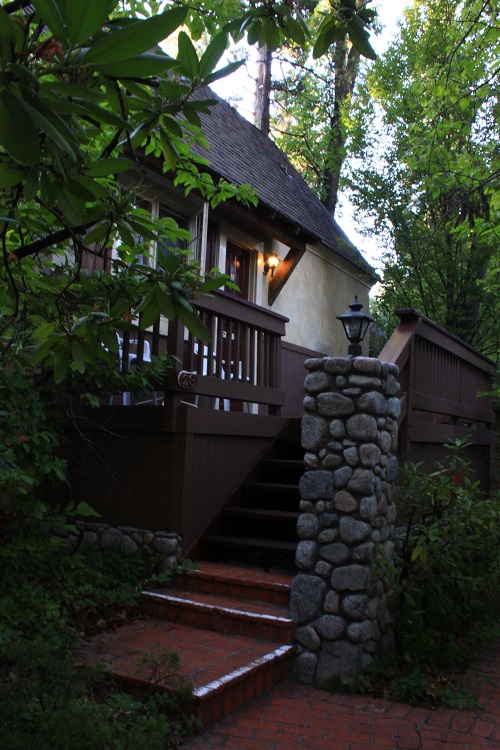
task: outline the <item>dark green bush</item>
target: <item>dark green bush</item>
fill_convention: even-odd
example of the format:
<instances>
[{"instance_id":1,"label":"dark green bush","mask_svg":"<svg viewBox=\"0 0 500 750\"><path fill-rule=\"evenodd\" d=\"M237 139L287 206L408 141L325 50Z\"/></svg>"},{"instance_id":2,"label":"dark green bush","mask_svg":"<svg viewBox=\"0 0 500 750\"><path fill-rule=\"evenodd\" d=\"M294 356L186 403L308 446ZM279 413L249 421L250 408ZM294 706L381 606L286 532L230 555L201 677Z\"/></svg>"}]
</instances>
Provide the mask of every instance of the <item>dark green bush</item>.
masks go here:
<instances>
[{"instance_id":1,"label":"dark green bush","mask_svg":"<svg viewBox=\"0 0 500 750\"><path fill-rule=\"evenodd\" d=\"M0 724L0 747L4 750L67 750L72 747L81 750L164 750L177 747L180 735L189 733L193 726L192 718L184 714L182 707L190 692L180 676L177 656L169 652L158 652L146 662L151 677L142 695L132 697L117 690L102 670L78 664L74 649L80 635L125 622L138 615L141 583L148 576L150 567L138 557L126 556L113 549L104 555L89 548L84 553L70 553L63 540L40 533L44 529L35 521L29 524L11 521L0 528ZM172 692L164 693L155 689L160 681L172 687Z\"/></svg>"},{"instance_id":2,"label":"dark green bush","mask_svg":"<svg viewBox=\"0 0 500 750\"><path fill-rule=\"evenodd\" d=\"M42 639L31 641L20 639L0 648L0 745L3 750L67 750L72 747L81 750L164 750L177 747L181 737L192 730L193 722L188 716L178 720L169 718L168 710L179 706L189 693L178 674L178 664L176 656L168 653L157 656L151 675L159 672L162 680L168 679L173 691L169 694L153 692L154 684L142 696L134 697L117 691L102 671L82 666L77 668L70 652Z\"/></svg>"},{"instance_id":3,"label":"dark green bush","mask_svg":"<svg viewBox=\"0 0 500 750\"><path fill-rule=\"evenodd\" d=\"M435 472L429 475L422 473L418 465L404 465L398 494L400 507L399 579L393 599L394 627L399 660L414 668L426 669L460 669L470 661L493 635L498 625L500 614L500 496L486 497L472 479L471 466L460 456L461 443L450 445L450 459Z\"/></svg>"},{"instance_id":4,"label":"dark green bush","mask_svg":"<svg viewBox=\"0 0 500 750\"><path fill-rule=\"evenodd\" d=\"M138 584L145 576L145 564L137 557L126 557L113 550L104 556L90 550L83 553L70 554L63 540L52 536L42 536L40 526L35 522L29 525L12 522L9 526L4 543L0 548L0 642L20 637L35 638L39 636L56 640L66 640L74 632L93 632L102 624L122 621L137 613L139 602Z\"/></svg>"}]
</instances>

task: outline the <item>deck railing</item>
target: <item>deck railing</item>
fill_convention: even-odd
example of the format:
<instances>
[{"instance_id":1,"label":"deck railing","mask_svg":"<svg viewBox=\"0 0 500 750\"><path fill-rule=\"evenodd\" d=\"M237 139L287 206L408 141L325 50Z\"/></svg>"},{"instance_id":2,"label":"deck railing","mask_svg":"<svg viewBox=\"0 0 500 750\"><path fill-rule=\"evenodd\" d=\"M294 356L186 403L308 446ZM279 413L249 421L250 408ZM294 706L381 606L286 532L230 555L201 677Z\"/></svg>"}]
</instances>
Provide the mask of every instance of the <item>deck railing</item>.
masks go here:
<instances>
[{"instance_id":1,"label":"deck railing","mask_svg":"<svg viewBox=\"0 0 500 750\"><path fill-rule=\"evenodd\" d=\"M196 305L202 321L210 333L210 341L204 342L187 330L180 320L169 323L166 337L160 335L160 321L148 332L141 331L137 334L124 334L121 346L120 358L122 371L129 369L131 359L137 363L147 361L150 355L156 355L165 349L176 359L175 371L166 384L159 387L161 391L179 396L194 406L205 405L224 410L244 410L260 413L278 414L285 401L285 394L281 386L281 339L285 332L287 318L223 292L215 292L211 298L197 300ZM164 403L163 392L160 400L156 394L154 401Z\"/></svg>"},{"instance_id":2,"label":"deck railing","mask_svg":"<svg viewBox=\"0 0 500 750\"><path fill-rule=\"evenodd\" d=\"M401 397L402 410L400 418L399 453L400 459L422 462L426 470L431 470L448 454L443 444L458 440L466 440L470 447L465 451L473 462L475 473L485 487L488 483L490 446L493 440L493 425L495 420L490 393L495 366L491 361L456 337L413 310L396 310L401 322L379 355L380 360L396 363L400 369Z\"/></svg>"}]
</instances>

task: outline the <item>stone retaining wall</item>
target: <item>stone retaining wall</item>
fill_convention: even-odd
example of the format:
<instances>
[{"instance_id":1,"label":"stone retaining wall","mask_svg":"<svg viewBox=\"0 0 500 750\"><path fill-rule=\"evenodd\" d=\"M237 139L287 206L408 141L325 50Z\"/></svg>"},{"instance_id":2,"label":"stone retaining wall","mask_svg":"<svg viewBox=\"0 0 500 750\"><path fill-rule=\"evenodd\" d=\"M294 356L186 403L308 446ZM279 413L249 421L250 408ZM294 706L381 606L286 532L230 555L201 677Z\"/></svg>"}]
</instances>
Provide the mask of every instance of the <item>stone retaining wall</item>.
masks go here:
<instances>
[{"instance_id":1,"label":"stone retaining wall","mask_svg":"<svg viewBox=\"0 0 500 750\"><path fill-rule=\"evenodd\" d=\"M397 419L400 413L398 367L369 357L309 359L305 364L310 373L306 376L302 436L306 470L300 482L301 512L297 525L299 540L295 562L299 570L292 587L291 606L298 652L295 663L296 676L302 682L323 686L337 679L352 685L361 671L369 665L377 648L387 646L390 634L387 600L391 585L390 564L394 548L392 536L396 511L393 503L397 462L394 452L397 447Z\"/></svg>"},{"instance_id":2,"label":"stone retaining wall","mask_svg":"<svg viewBox=\"0 0 500 750\"><path fill-rule=\"evenodd\" d=\"M96 522L83 522L77 521L74 525L78 532L69 531L64 526L51 530L57 535L66 539L68 548L72 551L88 545L102 550L115 549L129 555L140 555L146 560L155 560L154 572L159 573L176 566L182 557L182 541L179 534L160 531L154 531L124 526L115 527L108 524Z\"/></svg>"}]
</instances>

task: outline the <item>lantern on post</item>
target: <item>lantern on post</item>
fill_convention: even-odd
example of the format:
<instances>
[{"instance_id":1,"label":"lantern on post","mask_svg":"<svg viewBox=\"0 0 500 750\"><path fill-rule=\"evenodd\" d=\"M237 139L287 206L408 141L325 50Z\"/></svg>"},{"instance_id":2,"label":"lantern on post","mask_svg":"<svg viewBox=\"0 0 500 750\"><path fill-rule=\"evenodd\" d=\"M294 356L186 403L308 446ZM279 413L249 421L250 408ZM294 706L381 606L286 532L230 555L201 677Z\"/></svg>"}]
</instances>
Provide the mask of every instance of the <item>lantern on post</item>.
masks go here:
<instances>
[{"instance_id":1,"label":"lantern on post","mask_svg":"<svg viewBox=\"0 0 500 750\"><path fill-rule=\"evenodd\" d=\"M361 344L366 334L370 323L374 322L374 318L365 313L361 312L363 306L358 300L356 295L354 300L349 306L349 310L336 317L342 322L346 336L349 341L348 356L353 358L362 355L362 350Z\"/></svg>"}]
</instances>

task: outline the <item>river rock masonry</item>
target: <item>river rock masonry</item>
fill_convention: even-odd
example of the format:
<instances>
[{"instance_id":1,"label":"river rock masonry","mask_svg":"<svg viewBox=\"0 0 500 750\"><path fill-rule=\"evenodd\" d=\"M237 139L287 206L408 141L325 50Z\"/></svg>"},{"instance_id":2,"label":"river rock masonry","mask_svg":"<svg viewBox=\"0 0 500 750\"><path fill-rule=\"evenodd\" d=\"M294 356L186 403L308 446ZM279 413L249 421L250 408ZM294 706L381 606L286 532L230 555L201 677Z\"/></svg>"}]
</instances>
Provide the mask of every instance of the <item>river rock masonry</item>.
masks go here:
<instances>
[{"instance_id":1,"label":"river rock masonry","mask_svg":"<svg viewBox=\"0 0 500 750\"><path fill-rule=\"evenodd\" d=\"M394 504L398 432L397 422L400 412L398 367L370 357L309 359L305 362L309 373L305 380L304 416L302 426L302 445L305 450L305 471L300 484L300 514L297 526L299 541L296 556L297 574L292 588L291 605L297 648L294 673L299 681L320 686L332 685L337 679L352 686L362 670L369 666L377 649L389 647L390 629L387 601L392 582L390 573L394 544L392 539L396 510Z\"/></svg>"}]
</instances>

